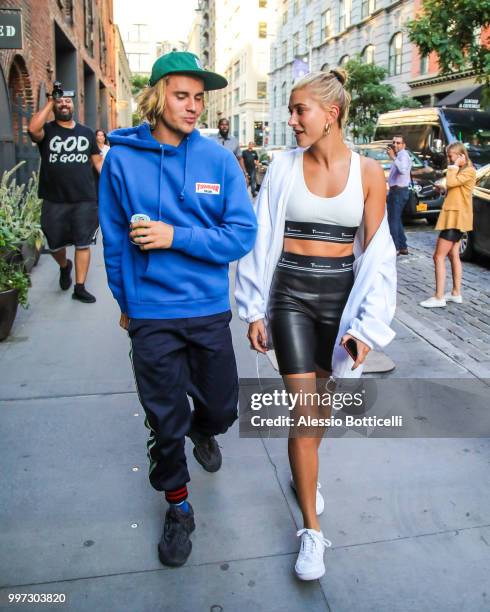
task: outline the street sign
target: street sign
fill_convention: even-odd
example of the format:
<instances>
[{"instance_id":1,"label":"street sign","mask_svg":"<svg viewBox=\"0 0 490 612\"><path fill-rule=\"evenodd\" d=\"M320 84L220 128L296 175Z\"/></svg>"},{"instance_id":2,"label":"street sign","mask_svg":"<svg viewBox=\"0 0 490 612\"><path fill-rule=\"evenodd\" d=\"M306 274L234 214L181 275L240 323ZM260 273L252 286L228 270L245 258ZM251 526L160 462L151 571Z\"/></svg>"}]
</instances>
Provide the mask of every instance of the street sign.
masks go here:
<instances>
[{"instance_id":1,"label":"street sign","mask_svg":"<svg viewBox=\"0 0 490 612\"><path fill-rule=\"evenodd\" d=\"M13 10L0 10L0 49L22 49L22 20L21 11L12 9Z\"/></svg>"}]
</instances>

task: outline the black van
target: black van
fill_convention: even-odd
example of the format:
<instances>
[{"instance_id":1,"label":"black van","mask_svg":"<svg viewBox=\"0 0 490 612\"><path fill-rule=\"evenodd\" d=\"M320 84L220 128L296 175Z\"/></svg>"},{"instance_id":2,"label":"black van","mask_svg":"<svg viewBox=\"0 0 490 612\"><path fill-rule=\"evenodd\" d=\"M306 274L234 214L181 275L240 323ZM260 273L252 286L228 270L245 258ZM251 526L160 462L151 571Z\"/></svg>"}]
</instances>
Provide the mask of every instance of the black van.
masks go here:
<instances>
[{"instance_id":1,"label":"black van","mask_svg":"<svg viewBox=\"0 0 490 612\"><path fill-rule=\"evenodd\" d=\"M445 147L450 143L457 140L463 143L467 147L469 155L476 168L490 163L490 112L475 110L452 108L422 108L393 111L379 115L373 140L383 140L390 139L396 134L403 135L408 148L436 169L442 169L446 167L446 160Z\"/></svg>"}]
</instances>

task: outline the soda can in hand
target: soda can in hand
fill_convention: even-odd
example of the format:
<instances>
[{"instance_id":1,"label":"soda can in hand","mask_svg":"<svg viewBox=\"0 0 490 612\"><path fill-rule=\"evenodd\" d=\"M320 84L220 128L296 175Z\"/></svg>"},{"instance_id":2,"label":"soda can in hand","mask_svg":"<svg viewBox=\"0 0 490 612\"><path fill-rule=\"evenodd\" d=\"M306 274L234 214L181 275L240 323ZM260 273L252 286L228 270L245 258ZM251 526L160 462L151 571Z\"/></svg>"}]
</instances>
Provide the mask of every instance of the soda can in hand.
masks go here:
<instances>
[{"instance_id":1,"label":"soda can in hand","mask_svg":"<svg viewBox=\"0 0 490 612\"><path fill-rule=\"evenodd\" d=\"M132 227L132 224L141 221L150 221L150 217L148 215L144 214L133 214L130 220L130 227ZM139 247L139 243L136 243L131 240L131 243Z\"/></svg>"}]
</instances>

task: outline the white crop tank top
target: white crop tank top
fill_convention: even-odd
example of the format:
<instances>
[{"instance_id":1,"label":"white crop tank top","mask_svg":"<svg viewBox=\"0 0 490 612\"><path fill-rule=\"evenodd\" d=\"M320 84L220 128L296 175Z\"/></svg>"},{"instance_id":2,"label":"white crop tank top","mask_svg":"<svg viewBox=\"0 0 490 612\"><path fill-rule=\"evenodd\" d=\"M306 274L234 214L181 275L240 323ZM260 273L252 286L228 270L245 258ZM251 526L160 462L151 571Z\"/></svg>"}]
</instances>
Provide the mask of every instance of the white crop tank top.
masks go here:
<instances>
[{"instance_id":1,"label":"white crop tank top","mask_svg":"<svg viewBox=\"0 0 490 612\"><path fill-rule=\"evenodd\" d=\"M336 196L328 198L319 196L310 192L305 182L303 166L303 152L297 155L295 163L293 183L286 207L286 222L335 225L353 228L358 228L361 223L364 210L364 196L362 184L360 155L352 150L348 180L343 191Z\"/></svg>"}]
</instances>

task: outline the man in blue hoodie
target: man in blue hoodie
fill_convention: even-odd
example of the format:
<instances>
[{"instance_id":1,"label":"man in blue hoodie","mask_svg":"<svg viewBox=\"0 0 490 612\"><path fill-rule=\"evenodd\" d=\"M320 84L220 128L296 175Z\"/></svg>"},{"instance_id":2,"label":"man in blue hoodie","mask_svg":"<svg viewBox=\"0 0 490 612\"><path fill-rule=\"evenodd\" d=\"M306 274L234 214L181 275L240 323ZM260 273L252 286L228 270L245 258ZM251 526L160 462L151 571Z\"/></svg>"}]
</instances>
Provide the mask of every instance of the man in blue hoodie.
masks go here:
<instances>
[{"instance_id":1,"label":"man in blue hoodie","mask_svg":"<svg viewBox=\"0 0 490 612\"><path fill-rule=\"evenodd\" d=\"M253 247L257 226L243 175L232 153L209 139L201 137L195 126L204 107L204 91L226 87L227 82L223 77L203 69L197 56L186 52L173 52L159 58L153 66L149 84L138 98L139 112L145 121L137 127L113 131L109 138L112 146L105 160L100 183L99 212L104 242L104 254L109 286L121 309L120 326L127 330L131 339L133 367L139 396L150 432L148 448L150 482L155 489L164 492L169 505L159 546L159 558L164 565L177 566L184 564L193 548L189 536L195 527L192 507L187 500L189 476L184 449L186 434L193 440L195 458L209 471L217 471L221 465L221 454L214 436L225 432L237 418L238 380L229 324L231 317L229 301L228 264L244 255ZM144 215L149 219L131 223L134 214ZM192 396L194 411L190 410L187 395Z\"/></svg>"}]
</instances>

